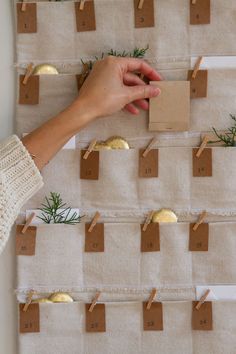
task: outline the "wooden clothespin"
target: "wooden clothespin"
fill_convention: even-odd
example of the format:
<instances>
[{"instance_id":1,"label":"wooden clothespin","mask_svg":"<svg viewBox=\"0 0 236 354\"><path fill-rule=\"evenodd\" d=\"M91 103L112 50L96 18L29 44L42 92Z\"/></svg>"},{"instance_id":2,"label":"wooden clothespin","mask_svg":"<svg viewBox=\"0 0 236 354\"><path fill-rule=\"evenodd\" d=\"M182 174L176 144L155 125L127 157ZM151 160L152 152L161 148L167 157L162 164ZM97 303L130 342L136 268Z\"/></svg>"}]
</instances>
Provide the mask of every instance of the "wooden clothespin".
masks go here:
<instances>
[{"instance_id":1,"label":"wooden clothespin","mask_svg":"<svg viewBox=\"0 0 236 354\"><path fill-rule=\"evenodd\" d=\"M97 223L97 222L100 217L100 213L98 212L97 211L92 221L88 230L89 233L91 233L93 229Z\"/></svg>"},{"instance_id":2,"label":"wooden clothespin","mask_svg":"<svg viewBox=\"0 0 236 354\"><path fill-rule=\"evenodd\" d=\"M144 156L144 159L155 144L156 142L156 138L153 138L146 148L142 155L143 158Z\"/></svg>"},{"instance_id":3,"label":"wooden clothespin","mask_svg":"<svg viewBox=\"0 0 236 354\"><path fill-rule=\"evenodd\" d=\"M95 296L89 308L89 312L92 312L97 303L98 300L101 294L101 291L98 291Z\"/></svg>"},{"instance_id":4,"label":"wooden clothespin","mask_svg":"<svg viewBox=\"0 0 236 354\"><path fill-rule=\"evenodd\" d=\"M142 10L143 6L145 0L139 0L138 9L141 10Z\"/></svg>"},{"instance_id":5,"label":"wooden clothespin","mask_svg":"<svg viewBox=\"0 0 236 354\"><path fill-rule=\"evenodd\" d=\"M80 3L79 10L82 11L84 10L85 2L87 0L80 0Z\"/></svg>"},{"instance_id":6,"label":"wooden clothespin","mask_svg":"<svg viewBox=\"0 0 236 354\"><path fill-rule=\"evenodd\" d=\"M195 308L198 310L199 310L201 306L205 301L211 290L209 289L208 289L205 294L201 297Z\"/></svg>"},{"instance_id":7,"label":"wooden clothespin","mask_svg":"<svg viewBox=\"0 0 236 354\"><path fill-rule=\"evenodd\" d=\"M150 211L147 217L143 226L143 230L144 232L148 229L147 228L151 221L154 214L154 211Z\"/></svg>"},{"instance_id":8,"label":"wooden clothespin","mask_svg":"<svg viewBox=\"0 0 236 354\"><path fill-rule=\"evenodd\" d=\"M24 12L26 11L27 4L26 4L25 0L22 0L22 2L21 11Z\"/></svg>"},{"instance_id":9,"label":"wooden clothespin","mask_svg":"<svg viewBox=\"0 0 236 354\"><path fill-rule=\"evenodd\" d=\"M205 211L203 211L200 215L197 222L195 223L193 227L193 231L196 231L198 228L200 224L202 224L207 215L207 212Z\"/></svg>"},{"instance_id":10,"label":"wooden clothespin","mask_svg":"<svg viewBox=\"0 0 236 354\"><path fill-rule=\"evenodd\" d=\"M153 288L150 295L146 308L148 309L146 310L150 310L152 304L157 293L157 289L155 288Z\"/></svg>"},{"instance_id":11,"label":"wooden clothespin","mask_svg":"<svg viewBox=\"0 0 236 354\"><path fill-rule=\"evenodd\" d=\"M89 156L92 151L93 151L94 147L96 144L97 140L95 139L93 140L92 141L89 146L83 157L83 159L84 159L86 160Z\"/></svg>"},{"instance_id":12,"label":"wooden clothespin","mask_svg":"<svg viewBox=\"0 0 236 354\"><path fill-rule=\"evenodd\" d=\"M197 61L194 68L191 79L193 80L195 79L200 68L200 66L203 60L203 56L200 56Z\"/></svg>"},{"instance_id":13,"label":"wooden clothespin","mask_svg":"<svg viewBox=\"0 0 236 354\"><path fill-rule=\"evenodd\" d=\"M28 295L27 298L27 300L23 308L24 313L25 312L29 309L28 308L32 301L33 295L37 294L36 293L35 291L31 290Z\"/></svg>"},{"instance_id":14,"label":"wooden clothespin","mask_svg":"<svg viewBox=\"0 0 236 354\"><path fill-rule=\"evenodd\" d=\"M196 156L198 159L201 155L203 151L206 147L206 146L210 139L209 136L205 136L196 154Z\"/></svg>"},{"instance_id":15,"label":"wooden clothespin","mask_svg":"<svg viewBox=\"0 0 236 354\"><path fill-rule=\"evenodd\" d=\"M21 232L22 234L26 234L25 233L30 225L32 221L36 214L33 212L29 217L26 222Z\"/></svg>"},{"instance_id":16,"label":"wooden clothespin","mask_svg":"<svg viewBox=\"0 0 236 354\"><path fill-rule=\"evenodd\" d=\"M26 72L25 76L23 80L23 84L26 85L30 76L32 75L33 71L33 63L30 63L27 68L26 71Z\"/></svg>"},{"instance_id":17,"label":"wooden clothespin","mask_svg":"<svg viewBox=\"0 0 236 354\"><path fill-rule=\"evenodd\" d=\"M192 5L195 5L197 2L197 0L192 0Z\"/></svg>"}]
</instances>

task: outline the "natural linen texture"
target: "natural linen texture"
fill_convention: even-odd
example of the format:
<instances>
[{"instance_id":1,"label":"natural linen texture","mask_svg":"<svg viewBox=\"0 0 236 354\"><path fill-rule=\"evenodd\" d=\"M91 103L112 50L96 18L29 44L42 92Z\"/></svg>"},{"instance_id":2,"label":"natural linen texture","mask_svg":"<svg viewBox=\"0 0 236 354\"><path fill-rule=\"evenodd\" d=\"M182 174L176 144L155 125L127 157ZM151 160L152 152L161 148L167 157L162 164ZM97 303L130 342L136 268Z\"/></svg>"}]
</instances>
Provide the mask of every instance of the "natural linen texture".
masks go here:
<instances>
[{"instance_id":1,"label":"natural linen texture","mask_svg":"<svg viewBox=\"0 0 236 354\"><path fill-rule=\"evenodd\" d=\"M138 302L124 302L122 303L106 303L106 333L85 333L85 309L83 303L61 304L40 304L40 325L41 329L40 333L24 334L19 334L19 354L52 354L56 352L58 354L67 354L69 349L71 354L83 353L84 354L102 353L107 354L120 354L121 352L132 354L143 354L151 352L156 353L158 347L158 353L173 354L188 354L205 353L205 351L216 354L229 353L234 353L234 349L236 345L235 333L236 327L235 323L236 309L236 302L213 302L213 331L193 331L191 327L192 302L163 302L163 331L143 331L142 308L142 303Z\"/></svg>"},{"instance_id":2,"label":"natural linen texture","mask_svg":"<svg viewBox=\"0 0 236 354\"><path fill-rule=\"evenodd\" d=\"M189 54L189 49L188 0L174 0L167 2L164 0L158 1L154 0L155 4L155 20L156 26L152 28L137 29L134 25L134 13L133 0L95 0L96 31L81 32L77 32L76 23L74 1L62 2L41 2L37 3L37 19L38 29L37 33L31 34L17 34L17 58L19 62L25 62L37 60L46 60L71 61L100 55L104 52L108 52L112 48L119 51L130 51L136 46L141 47L145 47L150 44L150 57L185 56ZM166 21L171 22L172 26L166 27Z\"/></svg>"},{"instance_id":3,"label":"natural linen texture","mask_svg":"<svg viewBox=\"0 0 236 354\"><path fill-rule=\"evenodd\" d=\"M152 252L140 252L141 240L140 223L104 223L104 252L85 252L85 227L84 223L75 226L67 225L39 225L37 229L36 251L34 256L17 256L17 288L22 289L41 288L44 292L49 292L53 289L67 289L93 287L114 287L114 286L139 288L152 287L168 287L173 284L192 286L199 284L231 284L236 283L236 266L235 253L236 241L235 237L236 229L236 223L209 223L209 239L208 252L189 252L189 223L165 224L160 224L160 251Z\"/></svg>"},{"instance_id":4,"label":"natural linen texture","mask_svg":"<svg viewBox=\"0 0 236 354\"><path fill-rule=\"evenodd\" d=\"M190 132L197 132L212 131L213 126L217 129L224 130L231 126L232 122L229 115L235 113L235 105L236 95L235 91L236 83L236 69L208 69L208 93L206 98L195 99L191 99L190 127ZM56 115L72 102L78 95L78 90L76 80L76 75L68 74L63 74L59 75L41 75L39 87L39 105L27 105L17 104L16 126L18 134L28 133L39 126L50 118ZM143 111L136 117L131 117L129 113L122 111L115 115L106 117L101 120L95 121L78 134L78 141L87 143L96 137L101 140L105 140L113 135L117 135L124 136L134 144L137 138L152 138L153 132L148 132L148 113ZM166 80L187 80L187 69L176 70L163 69L159 71ZM173 133L168 140L169 145L176 146L176 136ZM186 144L183 133L181 136L181 144ZM159 133L158 137L165 138L165 133Z\"/></svg>"},{"instance_id":5,"label":"natural linen texture","mask_svg":"<svg viewBox=\"0 0 236 354\"><path fill-rule=\"evenodd\" d=\"M192 177L192 149L188 147L181 148L161 147L159 151L159 168L158 177L152 178L138 178L138 149L122 150L100 150L99 180L80 180L80 150L66 150L59 152L55 159L46 166L43 172L43 176L47 182L44 187L27 203L26 208L38 208L46 195L53 191L61 193L62 199L73 207L89 210L102 212L107 210L114 211L127 211L127 214L140 211L166 207L174 209L177 213L182 212L188 213L192 211L199 212L205 209L210 212L220 215L229 215L236 212L235 199L236 188L233 182L236 178L235 162L236 158L236 152L234 148L216 147L212 149L212 165L213 173L212 177Z\"/></svg>"},{"instance_id":6,"label":"natural linen texture","mask_svg":"<svg viewBox=\"0 0 236 354\"><path fill-rule=\"evenodd\" d=\"M19 62L26 62L34 60L66 60L72 61L81 58L92 57L108 51L112 48L122 51L135 46L143 47L150 43L151 57L183 57L193 55L234 55L236 51L236 44L234 38L236 31L236 25L234 16L236 5L234 0L214 0L211 5L211 23L207 25L189 25L189 0L173 0L169 1L163 0L154 0L155 10L155 27L140 29L134 27L134 15L133 0L95 0L96 31L90 32L77 32L74 5L74 1L62 2L37 2L37 18L38 30L35 34L17 34L17 58ZM166 23L171 23L171 26L166 26Z\"/></svg>"}]
</instances>

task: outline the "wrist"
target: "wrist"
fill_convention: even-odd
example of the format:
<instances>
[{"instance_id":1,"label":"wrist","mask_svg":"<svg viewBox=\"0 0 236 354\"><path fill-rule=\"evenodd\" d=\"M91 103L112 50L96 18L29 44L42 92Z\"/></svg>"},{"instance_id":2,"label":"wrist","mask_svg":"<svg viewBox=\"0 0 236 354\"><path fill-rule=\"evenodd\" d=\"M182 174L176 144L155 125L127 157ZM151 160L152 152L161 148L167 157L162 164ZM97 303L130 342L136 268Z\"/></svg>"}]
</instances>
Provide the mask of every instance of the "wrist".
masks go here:
<instances>
[{"instance_id":1,"label":"wrist","mask_svg":"<svg viewBox=\"0 0 236 354\"><path fill-rule=\"evenodd\" d=\"M86 99L87 98L79 98L71 104L67 109L65 112L68 120L75 131L75 133L76 133L88 124L97 118L97 116L94 109L91 105Z\"/></svg>"}]
</instances>

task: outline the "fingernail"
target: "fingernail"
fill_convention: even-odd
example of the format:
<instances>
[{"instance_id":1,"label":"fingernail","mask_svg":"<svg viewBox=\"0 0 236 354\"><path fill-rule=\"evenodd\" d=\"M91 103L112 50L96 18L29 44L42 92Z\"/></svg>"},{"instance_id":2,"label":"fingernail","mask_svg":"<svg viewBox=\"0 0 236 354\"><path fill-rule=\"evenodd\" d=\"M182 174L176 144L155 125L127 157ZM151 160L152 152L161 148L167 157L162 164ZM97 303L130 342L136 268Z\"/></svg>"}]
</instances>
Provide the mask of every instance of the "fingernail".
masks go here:
<instances>
[{"instance_id":1,"label":"fingernail","mask_svg":"<svg viewBox=\"0 0 236 354\"><path fill-rule=\"evenodd\" d=\"M156 87L153 86L153 96L155 97L160 95L161 93L161 92L160 88Z\"/></svg>"}]
</instances>

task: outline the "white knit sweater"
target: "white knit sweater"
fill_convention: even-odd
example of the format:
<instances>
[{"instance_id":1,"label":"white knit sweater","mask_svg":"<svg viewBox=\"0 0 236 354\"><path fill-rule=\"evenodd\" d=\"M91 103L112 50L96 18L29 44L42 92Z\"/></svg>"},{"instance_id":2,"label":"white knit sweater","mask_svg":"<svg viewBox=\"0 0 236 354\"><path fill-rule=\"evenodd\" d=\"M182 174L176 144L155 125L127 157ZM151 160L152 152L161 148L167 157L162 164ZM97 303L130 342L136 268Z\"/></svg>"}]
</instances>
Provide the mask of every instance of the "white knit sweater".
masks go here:
<instances>
[{"instance_id":1,"label":"white knit sweater","mask_svg":"<svg viewBox=\"0 0 236 354\"><path fill-rule=\"evenodd\" d=\"M25 202L43 186L43 182L42 177L39 171L29 153L17 136L14 135L0 143L0 253L1 253L9 237L11 228L21 208Z\"/></svg>"}]
</instances>

